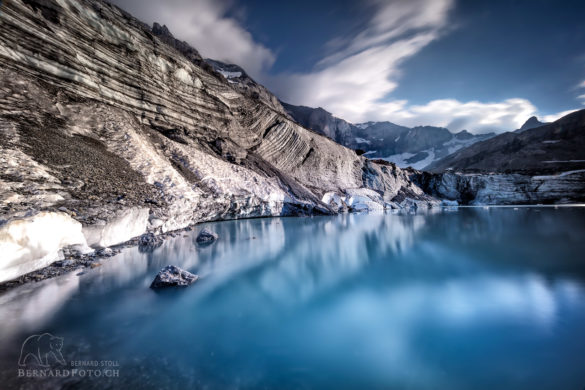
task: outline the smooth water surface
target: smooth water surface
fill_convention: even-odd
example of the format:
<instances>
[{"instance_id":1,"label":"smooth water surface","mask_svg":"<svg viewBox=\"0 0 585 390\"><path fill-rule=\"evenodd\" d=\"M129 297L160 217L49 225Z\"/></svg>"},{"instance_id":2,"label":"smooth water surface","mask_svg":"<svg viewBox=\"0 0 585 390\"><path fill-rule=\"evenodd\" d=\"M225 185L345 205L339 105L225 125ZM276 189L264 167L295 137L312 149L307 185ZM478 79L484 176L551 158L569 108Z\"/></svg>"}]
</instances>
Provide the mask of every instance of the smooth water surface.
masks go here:
<instances>
[{"instance_id":1,"label":"smooth water surface","mask_svg":"<svg viewBox=\"0 0 585 390\"><path fill-rule=\"evenodd\" d=\"M332 389L583 389L585 385L585 208L464 208L420 214L344 215L329 217L254 219L206 224L220 235L218 243L202 248L195 244L196 230L166 241L162 247L148 254L132 247L82 275L73 274L12 290L0 296L0 378L3 388L81 388ZM69 367L72 361L115 361L119 377L18 378L18 361L23 341L30 335L47 333L63 338L62 352ZM173 263L201 276L192 287L155 292L148 287L159 269ZM51 369L64 367L51 360Z\"/></svg>"}]
</instances>

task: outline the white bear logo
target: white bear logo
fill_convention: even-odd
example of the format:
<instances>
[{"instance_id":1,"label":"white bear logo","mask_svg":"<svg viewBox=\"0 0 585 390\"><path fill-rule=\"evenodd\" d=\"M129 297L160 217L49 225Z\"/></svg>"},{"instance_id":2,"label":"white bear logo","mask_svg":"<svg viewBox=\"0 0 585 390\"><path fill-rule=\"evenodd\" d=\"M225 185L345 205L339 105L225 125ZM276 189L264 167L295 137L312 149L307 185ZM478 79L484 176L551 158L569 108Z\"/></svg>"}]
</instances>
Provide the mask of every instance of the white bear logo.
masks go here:
<instances>
[{"instance_id":1,"label":"white bear logo","mask_svg":"<svg viewBox=\"0 0 585 390\"><path fill-rule=\"evenodd\" d=\"M40 335L33 335L29 337L23 342L20 356L18 364L21 366L25 366L34 362L38 365L44 367L49 367L51 362L57 362L64 365L66 364L61 352L61 349L63 345L63 338L54 336L49 333L45 333Z\"/></svg>"}]
</instances>

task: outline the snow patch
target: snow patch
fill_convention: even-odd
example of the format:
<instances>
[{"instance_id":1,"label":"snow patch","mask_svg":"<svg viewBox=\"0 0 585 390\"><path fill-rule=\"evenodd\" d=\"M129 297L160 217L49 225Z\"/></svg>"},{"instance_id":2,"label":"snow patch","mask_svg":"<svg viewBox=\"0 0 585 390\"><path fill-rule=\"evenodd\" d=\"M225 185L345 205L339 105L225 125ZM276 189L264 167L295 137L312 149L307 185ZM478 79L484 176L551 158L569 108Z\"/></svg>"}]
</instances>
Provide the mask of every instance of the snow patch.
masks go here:
<instances>
[{"instance_id":1,"label":"snow patch","mask_svg":"<svg viewBox=\"0 0 585 390\"><path fill-rule=\"evenodd\" d=\"M377 192L370 189L364 188L358 189L350 189L346 190L347 198L346 203L352 211L364 211L385 210L385 203L381 195Z\"/></svg>"},{"instance_id":2,"label":"snow patch","mask_svg":"<svg viewBox=\"0 0 585 390\"><path fill-rule=\"evenodd\" d=\"M441 205L447 207L454 207L459 206L458 202L456 200L452 200L444 199L441 201Z\"/></svg>"},{"instance_id":3,"label":"snow patch","mask_svg":"<svg viewBox=\"0 0 585 390\"><path fill-rule=\"evenodd\" d=\"M322 197L322 202L339 210L346 207L351 211L365 211L378 211L393 208L393 204L386 202L378 192L367 188L359 188L355 189L347 189L344 196L334 192L328 192Z\"/></svg>"},{"instance_id":4,"label":"snow patch","mask_svg":"<svg viewBox=\"0 0 585 390\"><path fill-rule=\"evenodd\" d=\"M173 65L170 62L163 58L154 54L148 54L148 59L150 62L158 67L163 75L167 73L172 69L173 69Z\"/></svg>"},{"instance_id":5,"label":"snow patch","mask_svg":"<svg viewBox=\"0 0 585 390\"><path fill-rule=\"evenodd\" d=\"M47 266L53 262L60 259L60 248L71 245L78 245L82 251L88 250L85 237L82 232L82 226L80 222L76 221L66 214L54 212L42 212L34 216L22 219L13 220L0 227L0 252L2 256L0 263L0 282L11 280L25 274Z\"/></svg>"},{"instance_id":6,"label":"snow patch","mask_svg":"<svg viewBox=\"0 0 585 390\"><path fill-rule=\"evenodd\" d=\"M470 146L480 140L476 139L460 140L454 137L450 141L446 142L443 146L447 147L448 151L448 154L451 154L459 150Z\"/></svg>"},{"instance_id":7,"label":"snow patch","mask_svg":"<svg viewBox=\"0 0 585 390\"><path fill-rule=\"evenodd\" d=\"M174 73L176 78L184 83L188 85L193 85L193 81L188 71L183 68L179 68Z\"/></svg>"},{"instance_id":8,"label":"snow patch","mask_svg":"<svg viewBox=\"0 0 585 390\"><path fill-rule=\"evenodd\" d=\"M345 196L341 196L338 194L334 192L326 192L322 199L322 202L337 209L339 212L339 210L344 208L344 206L347 206L345 202L346 198Z\"/></svg>"},{"instance_id":9,"label":"snow patch","mask_svg":"<svg viewBox=\"0 0 585 390\"><path fill-rule=\"evenodd\" d=\"M233 78L238 78L242 76L242 72L231 72L220 69L218 69L218 72L224 76L224 78L228 79Z\"/></svg>"},{"instance_id":10,"label":"snow patch","mask_svg":"<svg viewBox=\"0 0 585 390\"><path fill-rule=\"evenodd\" d=\"M412 163L406 161L416 155L415 154L406 152L406 153L392 155L381 159L386 161L391 162L402 168L411 167L418 170L421 170L430 164L435 160L435 153L433 149L428 149L421 152L427 153L427 157L422 160Z\"/></svg>"},{"instance_id":11,"label":"snow patch","mask_svg":"<svg viewBox=\"0 0 585 390\"><path fill-rule=\"evenodd\" d=\"M360 129L366 129L372 125L374 123L372 122L366 122L364 123L360 123L353 125Z\"/></svg>"},{"instance_id":12,"label":"snow patch","mask_svg":"<svg viewBox=\"0 0 585 390\"><path fill-rule=\"evenodd\" d=\"M461 140L454 137L452 139L444 143L440 146L438 146L428 149L420 151L419 153L426 153L427 157L420 161L414 163L410 163L406 161L415 155L416 153L405 152L405 153L391 155L381 159L394 163L402 168L412 167L418 170L422 170L432 163L459 150L470 146L477 142L484 140L482 139L474 138L463 140ZM440 151L445 148L447 149L447 154L443 155L441 152L440 157L435 153L436 149ZM398 142L401 136L399 135L394 140L394 142Z\"/></svg>"},{"instance_id":13,"label":"snow patch","mask_svg":"<svg viewBox=\"0 0 585 390\"><path fill-rule=\"evenodd\" d=\"M122 211L119 216L107 223L91 225L83 227L83 234L85 235L88 245L93 248L100 248L107 247L125 242L146 232L149 216L149 209L145 208L132 208Z\"/></svg>"}]
</instances>

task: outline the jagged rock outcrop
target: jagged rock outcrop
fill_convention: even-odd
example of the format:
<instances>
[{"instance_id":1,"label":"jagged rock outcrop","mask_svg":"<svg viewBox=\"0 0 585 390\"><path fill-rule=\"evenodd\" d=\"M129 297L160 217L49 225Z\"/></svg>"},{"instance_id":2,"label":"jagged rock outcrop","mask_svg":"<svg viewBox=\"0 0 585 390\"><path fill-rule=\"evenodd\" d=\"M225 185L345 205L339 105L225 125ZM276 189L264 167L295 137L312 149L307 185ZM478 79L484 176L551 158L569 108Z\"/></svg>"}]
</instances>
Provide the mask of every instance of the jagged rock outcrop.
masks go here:
<instances>
[{"instance_id":1,"label":"jagged rock outcrop","mask_svg":"<svg viewBox=\"0 0 585 390\"><path fill-rule=\"evenodd\" d=\"M551 175L533 175L517 173L469 174L449 172L437 174L420 172L412 176L427 193L440 198L457 202L462 205L550 204L577 203L585 202L585 171L570 171Z\"/></svg>"},{"instance_id":2,"label":"jagged rock outcrop","mask_svg":"<svg viewBox=\"0 0 585 390\"><path fill-rule=\"evenodd\" d=\"M3 254L0 266L0 281L9 279L55 259L59 249L53 242L100 249L149 232L166 232L204 221L261 216L335 212L322 198L327 192L345 196L348 191L366 188L377 192L383 201L399 205L411 200L437 203L410 180L408 173L392 165L383 165L368 160L327 138L299 126L264 99L253 99L219 74L188 45L175 39L164 25L151 28L107 2L83 0L14 0L2 3L0 38L0 193L2 229L13 233L0 236ZM61 224L52 228L61 235L49 244L38 229L14 229L33 222L40 211L72 228L60 231ZM27 246L34 241L40 244L34 248ZM13 241L22 246L17 253ZM22 267L23 261L36 266Z\"/></svg>"},{"instance_id":3,"label":"jagged rock outcrop","mask_svg":"<svg viewBox=\"0 0 585 390\"><path fill-rule=\"evenodd\" d=\"M520 132L508 132L458 151L439 161L430 165L427 169L433 172L442 172L448 169L469 172L519 172L527 174L555 174L571 171L585 169L585 109L567 115L552 123Z\"/></svg>"},{"instance_id":4,"label":"jagged rock outcrop","mask_svg":"<svg viewBox=\"0 0 585 390\"><path fill-rule=\"evenodd\" d=\"M307 128L324 135L341 144L350 147L356 147L355 138L359 129L350 123L342 119L336 117L322 108L314 108L303 106L297 106L281 102L282 105L289 115L298 123Z\"/></svg>"}]
</instances>

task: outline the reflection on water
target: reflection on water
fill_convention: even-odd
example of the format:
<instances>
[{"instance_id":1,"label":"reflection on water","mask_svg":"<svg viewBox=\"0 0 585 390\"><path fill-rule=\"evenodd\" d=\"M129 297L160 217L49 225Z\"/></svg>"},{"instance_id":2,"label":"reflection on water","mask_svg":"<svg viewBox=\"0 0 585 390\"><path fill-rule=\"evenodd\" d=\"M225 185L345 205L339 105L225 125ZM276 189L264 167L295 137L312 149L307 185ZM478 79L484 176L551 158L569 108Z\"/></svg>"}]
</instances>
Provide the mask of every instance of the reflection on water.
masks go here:
<instances>
[{"instance_id":1,"label":"reflection on water","mask_svg":"<svg viewBox=\"0 0 585 390\"><path fill-rule=\"evenodd\" d=\"M3 323L0 332L0 379L11 385L34 388L79 385L90 388L119 387L163 388L374 388L451 389L582 388L585 384L585 342L582 331L585 327L585 223L585 209L571 208L493 208L485 209L453 209L424 214L343 215L332 217L256 219L209 224L221 237L215 244L201 248L195 243L196 231L169 240L152 253L142 253L132 247L81 276L74 274L19 288L0 296L0 313ZM21 342L30 335L47 332L63 337L66 360L117 360L120 364L120 378L26 379L15 377ZM190 289L155 292L148 288L157 270L172 263L202 276Z\"/></svg>"}]
</instances>

